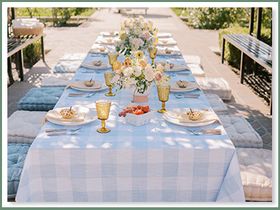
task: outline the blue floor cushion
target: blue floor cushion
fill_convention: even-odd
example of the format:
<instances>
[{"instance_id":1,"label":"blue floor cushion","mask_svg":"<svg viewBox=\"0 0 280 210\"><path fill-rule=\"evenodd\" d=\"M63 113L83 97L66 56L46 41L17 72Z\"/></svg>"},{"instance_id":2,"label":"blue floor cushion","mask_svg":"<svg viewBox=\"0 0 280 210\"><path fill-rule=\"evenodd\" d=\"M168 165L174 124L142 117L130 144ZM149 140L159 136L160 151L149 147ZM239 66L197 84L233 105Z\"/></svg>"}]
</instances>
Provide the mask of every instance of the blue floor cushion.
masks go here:
<instances>
[{"instance_id":1,"label":"blue floor cushion","mask_svg":"<svg viewBox=\"0 0 280 210\"><path fill-rule=\"evenodd\" d=\"M18 105L18 110L37 111L48 111L54 108L55 105L59 99L63 92L64 88L62 87L44 87L40 88L33 88L27 92L25 96L18 102L17 107Z\"/></svg>"},{"instance_id":2,"label":"blue floor cushion","mask_svg":"<svg viewBox=\"0 0 280 210\"><path fill-rule=\"evenodd\" d=\"M21 174L25 159L26 156L30 146L30 144L13 143L9 143L8 146L8 198L15 198L17 191Z\"/></svg>"}]
</instances>

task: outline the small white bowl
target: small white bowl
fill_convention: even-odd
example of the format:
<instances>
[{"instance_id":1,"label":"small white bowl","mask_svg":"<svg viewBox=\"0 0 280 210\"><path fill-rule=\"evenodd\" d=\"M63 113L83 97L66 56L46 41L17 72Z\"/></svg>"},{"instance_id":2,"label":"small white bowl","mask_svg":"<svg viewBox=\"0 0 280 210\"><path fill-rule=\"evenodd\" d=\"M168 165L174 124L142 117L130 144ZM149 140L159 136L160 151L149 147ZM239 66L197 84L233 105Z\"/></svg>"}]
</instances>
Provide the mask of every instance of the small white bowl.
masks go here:
<instances>
[{"instance_id":1,"label":"small white bowl","mask_svg":"<svg viewBox=\"0 0 280 210\"><path fill-rule=\"evenodd\" d=\"M140 115L136 115L131 113L127 113L125 118L127 123L128 123L135 126L141 126L146 124L150 122L150 121L153 117L154 112L150 110L150 111L144 114Z\"/></svg>"}]
</instances>

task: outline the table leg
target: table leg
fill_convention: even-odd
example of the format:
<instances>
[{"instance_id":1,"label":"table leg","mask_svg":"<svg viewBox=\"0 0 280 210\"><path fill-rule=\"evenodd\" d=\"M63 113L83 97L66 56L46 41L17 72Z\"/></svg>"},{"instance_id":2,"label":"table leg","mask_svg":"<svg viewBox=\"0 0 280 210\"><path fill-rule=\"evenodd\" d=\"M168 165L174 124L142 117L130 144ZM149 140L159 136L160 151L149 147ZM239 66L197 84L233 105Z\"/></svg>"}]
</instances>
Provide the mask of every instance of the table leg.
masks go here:
<instances>
[{"instance_id":1,"label":"table leg","mask_svg":"<svg viewBox=\"0 0 280 210\"><path fill-rule=\"evenodd\" d=\"M19 75L20 81L23 81L24 79L23 66L22 51L23 50L21 50L17 52L16 55L16 67L18 71Z\"/></svg>"},{"instance_id":2,"label":"table leg","mask_svg":"<svg viewBox=\"0 0 280 210\"><path fill-rule=\"evenodd\" d=\"M42 34L41 39L41 50L42 58L43 62L45 62L45 58L44 45L44 39Z\"/></svg>"},{"instance_id":3,"label":"table leg","mask_svg":"<svg viewBox=\"0 0 280 210\"><path fill-rule=\"evenodd\" d=\"M222 44L222 48L221 61L222 65L224 62L224 56L225 44L225 40L223 37Z\"/></svg>"},{"instance_id":4,"label":"table leg","mask_svg":"<svg viewBox=\"0 0 280 210\"><path fill-rule=\"evenodd\" d=\"M14 81L12 73L11 59L12 58L8 57L7 62L8 70L9 84L10 85L11 85L15 82Z\"/></svg>"},{"instance_id":5,"label":"table leg","mask_svg":"<svg viewBox=\"0 0 280 210\"><path fill-rule=\"evenodd\" d=\"M272 85L271 83L271 88L270 93L271 91L270 98L270 115L272 115Z\"/></svg>"},{"instance_id":6,"label":"table leg","mask_svg":"<svg viewBox=\"0 0 280 210\"><path fill-rule=\"evenodd\" d=\"M244 69L243 65L244 61L244 54L245 53L241 52L240 65L240 83L243 84L244 76Z\"/></svg>"}]
</instances>

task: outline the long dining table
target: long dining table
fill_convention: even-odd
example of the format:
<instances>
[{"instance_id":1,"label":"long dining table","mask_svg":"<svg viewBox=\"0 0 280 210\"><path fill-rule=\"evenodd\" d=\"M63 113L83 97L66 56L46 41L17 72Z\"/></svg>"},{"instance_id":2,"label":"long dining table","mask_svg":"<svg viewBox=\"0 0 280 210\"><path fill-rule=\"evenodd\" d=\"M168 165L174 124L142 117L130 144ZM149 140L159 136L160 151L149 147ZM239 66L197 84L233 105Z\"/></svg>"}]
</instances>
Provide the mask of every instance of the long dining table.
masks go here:
<instances>
[{"instance_id":1,"label":"long dining table","mask_svg":"<svg viewBox=\"0 0 280 210\"><path fill-rule=\"evenodd\" d=\"M167 122L157 110L161 107L161 103L158 99L155 85L152 85L148 103L153 113L153 117L149 123L142 126L134 126L127 123L124 118L118 115L122 108L131 103L132 90L125 90L117 91L115 97L107 97L103 95L109 90L102 90L89 97L69 97L69 93L79 93L79 91L67 87L55 107L85 106L95 112L95 101L102 99L110 100L112 104L110 114L107 125L111 132L104 134L99 133L95 130L100 127L100 121L96 120L90 123L72 128L82 127L76 135L70 135L48 136L45 130L49 129L66 128L64 126L46 122L31 146L25 161L16 198L16 202L241 202L245 201L240 175L239 165L235 148L225 131L222 124L218 121L204 127L211 129L221 129L221 135L195 135L186 127ZM199 94L199 98L177 98L174 93L170 93L169 101L165 104L167 109L191 107L212 110L203 92L199 89L192 92ZM104 71L88 69L80 66L71 81L75 81L92 79L104 83ZM170 73L171 82L179 80L195 81L194 76L187 70L180 73ZM83 62L98 60L108 63L107 55L89 52ZM174 56L157 56L156 62L170 60L177 63L186 64L181 54Z\"/></svg>"}]
</instances>

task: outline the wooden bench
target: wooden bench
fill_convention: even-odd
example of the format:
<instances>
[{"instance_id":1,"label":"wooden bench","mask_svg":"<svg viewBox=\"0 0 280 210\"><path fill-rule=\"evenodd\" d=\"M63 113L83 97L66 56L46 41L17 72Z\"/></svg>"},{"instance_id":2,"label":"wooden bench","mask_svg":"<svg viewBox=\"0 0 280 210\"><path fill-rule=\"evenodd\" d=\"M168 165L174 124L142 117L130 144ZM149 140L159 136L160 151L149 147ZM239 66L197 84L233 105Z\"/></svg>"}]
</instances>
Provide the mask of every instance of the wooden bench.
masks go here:
<instances>
[{"instance_id":1,"label":"wooden bench","mask_svg":"<svg viewBox=\"0 0 280 210\"><path fill-rule=\"evenodd\" d=\"M12 37L8 38L8 50L7 59L8 69L8 73L10 84L11 85L14 81L12 73L11 58L11 56L15 55L16 57L16 67L19 73L20 80L22 81L24 80L23 63L22 55L22 51L24 48L40 39L41 41L41 47L42 59L45 63L44 47L43 34L44 33L37 35L32 35L17 37Z\"/></svg>"},{"instance_id":2,"label":"wooden bench","mask_svg":"<svg viewBox=\"0 0 280 210\"><path fill-rule=\"evenodd\" d=\"M126 8L118 8L118 13L123 13L121 12L125 10L126 12L129 11L134 10L132 9L140 10L141 10L141 9L145 11L145 15L147 15L147 12L149 8L145 7L130 7Z\"/></svg>"},{"instance_id":3,"label":"wooden bench","mask_svg":"<svg viewBox=\"0 0 280 210\"><path fill-rule=\"evenodd\" d=\"M221 62L224 63L224 57L225 43L226 41L241 51L240 68L240 81L243 85L244 75L244 54L251 58L253 60L260 65L265 68L268 72L272 74L272 47L250 35L242 34L227 34L223 36L222 45L222 47ZM270 88L271 93L270 98L270 111L272 114L272 84Z\"/></svg>"}]
</instances>

